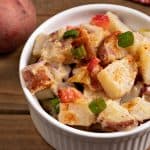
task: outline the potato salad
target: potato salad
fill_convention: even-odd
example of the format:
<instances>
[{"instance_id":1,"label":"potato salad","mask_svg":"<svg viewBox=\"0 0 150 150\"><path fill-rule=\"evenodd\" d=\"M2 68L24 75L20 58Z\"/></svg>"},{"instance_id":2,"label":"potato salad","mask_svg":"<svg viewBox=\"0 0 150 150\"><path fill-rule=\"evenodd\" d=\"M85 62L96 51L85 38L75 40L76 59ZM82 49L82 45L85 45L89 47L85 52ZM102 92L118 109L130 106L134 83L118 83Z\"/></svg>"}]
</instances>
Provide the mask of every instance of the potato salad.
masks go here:
<instances>
[{"instance_id":1,"label":"potato salad","mask_svg":"<svg viewBox=\"0 0 150 150\"><path fill-rule=\"evenodd\" d=\"M139 29L139 31L134 31L130 28L115 14L111 12L107 12L104 14L98 14L94 16L86 23L74 26L69 25L49 34L40 33L35 40L33 47L31 59L28 66L25 67L22 71L23 76L26 86L31 93L36 96L44 110L59 121L64 124L78 129L96 132L109 132L130 130L150 120L150 31L147 29Z\"/></svg>"}]
</instances>

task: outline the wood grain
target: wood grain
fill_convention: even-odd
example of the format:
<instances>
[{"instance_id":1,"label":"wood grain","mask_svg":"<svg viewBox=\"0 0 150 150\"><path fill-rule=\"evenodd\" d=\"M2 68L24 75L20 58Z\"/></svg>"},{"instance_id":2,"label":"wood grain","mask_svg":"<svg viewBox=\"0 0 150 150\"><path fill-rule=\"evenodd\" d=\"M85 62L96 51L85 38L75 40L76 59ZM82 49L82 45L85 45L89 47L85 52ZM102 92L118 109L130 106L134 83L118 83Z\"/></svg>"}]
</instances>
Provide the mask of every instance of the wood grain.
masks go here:
<instances>
[{"instance_id":1,"label":"wood grain","mask_svg":"<svg viewBox=\"0 0 150 150\"><path fill-rule=\"evenodd\" d=\"M32 123L31 119L29 115L0 115L0 150L55 150L47 144L45 142L37 132L34 127Z\"/></svg>"},{"instance_id":2,"label":"wood grain","mask_svg":"<svg viewBox=\"0 0 150 150\"><path fill-rule=\"evenodd\" d=\"M125 6L137 9L141 11L150 15L149 6L145 6L140 4L131 2L131 0L33 0L34 4L35 3L37 10L38 17L40 15L50 15L50 16L55 14L63 10L73 7L85 4L100 3L105 3L116 4Z\"/></svg>"},{"instance_id":3,"label":"wood grain","mask_svg":"<svg viewBox=\"0 0 150 150\"><path fill-rule=\"evenodd\" d=\"M0 92L0 113L6 112L9 111L15 111L19 110L24 111L28 110L25 102L25 98L24 98L22 90L20 86L18 74L18 68L19 60L21 49L19 49L13 53L2 55L0 55Z\"/></svg>"},{"instance_id":4,"label":"wood grain","mask_svg":"<svg viewBox=\"0 0 150 150\"><path fill-rule=\"evenodd\" d=\"M3 55L0 55L0 150L49 150L54 150L52 147L48 146L36 131L30 118L28 108L25 99L24 95L20 86L19 80L18 73L19 60L22 49L22 47L12 53ZM37 10L37 26L38 26L47 19L59 12L66 9L77 6L85 4L96 3L106 3L117 4L126 6L137 9L141 11L150 15L150 8L130 1L124 0L114 0L116 1L110 0L33 0Z\"/></svg>"}]
</instances>

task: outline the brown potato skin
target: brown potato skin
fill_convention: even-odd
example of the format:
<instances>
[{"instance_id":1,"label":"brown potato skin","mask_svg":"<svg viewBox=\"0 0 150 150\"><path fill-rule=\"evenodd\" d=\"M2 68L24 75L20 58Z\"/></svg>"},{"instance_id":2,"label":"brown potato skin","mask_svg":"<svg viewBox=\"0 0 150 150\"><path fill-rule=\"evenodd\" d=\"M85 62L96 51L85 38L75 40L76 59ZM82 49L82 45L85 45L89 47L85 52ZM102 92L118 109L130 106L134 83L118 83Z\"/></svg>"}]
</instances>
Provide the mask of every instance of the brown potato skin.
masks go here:
<instances>
[{"instance_id":1,"label":"brown potato skin","mask_svg":"<svg viewBox=\"0 0 150 150\"><path fill-rule=\"evenodd\" d=\"M4 53L12 51L22 44L28 37L35 28L36 26L36 10L31 0L0 0L0 53Z\"/></svg>"}]
</instances>

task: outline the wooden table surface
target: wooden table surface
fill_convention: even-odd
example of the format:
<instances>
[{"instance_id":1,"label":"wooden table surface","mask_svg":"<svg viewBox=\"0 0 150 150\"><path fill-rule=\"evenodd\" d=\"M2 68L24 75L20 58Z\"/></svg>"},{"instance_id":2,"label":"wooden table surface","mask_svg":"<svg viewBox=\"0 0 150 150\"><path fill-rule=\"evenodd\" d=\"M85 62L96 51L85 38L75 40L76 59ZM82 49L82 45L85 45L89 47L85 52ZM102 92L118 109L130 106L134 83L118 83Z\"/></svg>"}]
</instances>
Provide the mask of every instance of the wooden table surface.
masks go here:
<instances>
[{"instance_id":1,"label":"wooden table surface","mask_svg":"<svg viewBox=\"0 0 150 150\"><path fill-rule=\"evenodd\" d=\"M38 133L35 128L30 117L29 112L24 95L20 86L18 75L18 69L19 59L22 49L21 47L14 52L6 55L0 55L0 150L55 150L45 142ZM59 12L68 8L80 5L92 3L111 3L118 4L134 8L150 15L150 7L141 5L139 4L124 0L67 0L33 0L37 9L37 24L39 25L45 20Z\"/></svg>"}]
</instances>

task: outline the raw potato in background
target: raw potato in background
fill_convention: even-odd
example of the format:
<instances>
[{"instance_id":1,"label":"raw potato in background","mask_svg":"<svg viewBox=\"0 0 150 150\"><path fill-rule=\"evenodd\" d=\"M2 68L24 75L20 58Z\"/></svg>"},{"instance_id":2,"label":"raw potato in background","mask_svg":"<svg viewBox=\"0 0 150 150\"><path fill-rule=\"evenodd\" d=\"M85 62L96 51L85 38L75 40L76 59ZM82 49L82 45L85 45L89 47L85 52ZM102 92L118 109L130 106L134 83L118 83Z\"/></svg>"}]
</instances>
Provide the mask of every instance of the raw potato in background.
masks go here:
<instances>
[{"instance_id":1,"label":"raw potato in background","mask_svg":"<svg viewBox=\"0 0 150 150\"><path fill-rule=\"evenodd\" d=\"M0 0L0 30L1 28L0 37L0 53L4 53L12 51L22 44L25 41L35 28L36 24L36 11L34 6L31 0Z\"/></svg>"}]
</instances>

